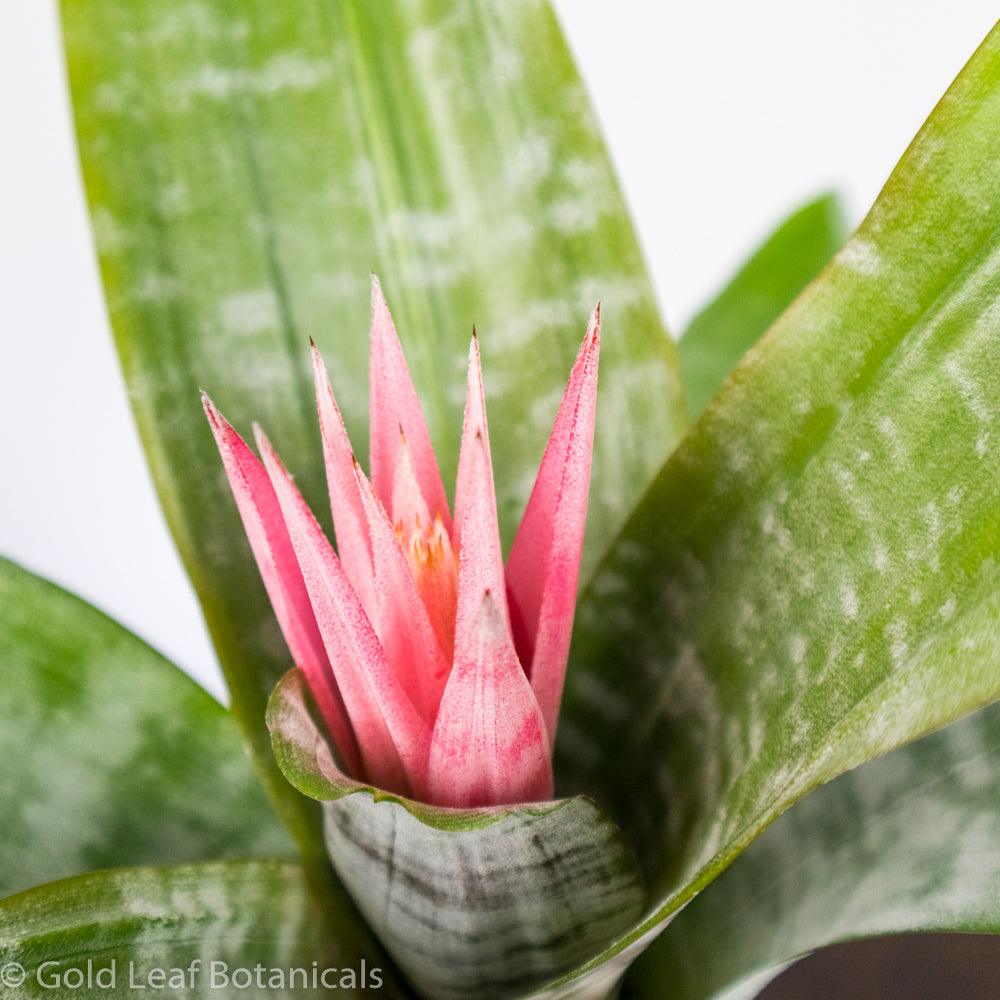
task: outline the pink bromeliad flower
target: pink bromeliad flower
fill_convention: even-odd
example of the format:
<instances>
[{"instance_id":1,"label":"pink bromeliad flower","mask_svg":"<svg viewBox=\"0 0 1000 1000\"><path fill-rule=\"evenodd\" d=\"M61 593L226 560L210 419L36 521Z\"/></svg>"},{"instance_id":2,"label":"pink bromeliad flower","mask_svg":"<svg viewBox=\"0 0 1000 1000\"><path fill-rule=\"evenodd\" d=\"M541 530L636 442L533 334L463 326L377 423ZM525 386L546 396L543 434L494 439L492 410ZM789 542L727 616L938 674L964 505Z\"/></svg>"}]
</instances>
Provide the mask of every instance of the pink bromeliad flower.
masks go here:
<instances>
[{"instance_id":1,"label":"pink bromeliad flower","mask_svg":"<svg viewBox=\"0 0 1000 1000\"><path fill-rule=\"evenodd\" d=\"M337 548L336 554L264 433L254 428L263 464L206 396L203 400L252 550L293 660L305 674L346 772L355 778L430 803L448 806L478 806L549 799L553 791L551 756L569 648L588 498L599 356L599 308L594 314L565 390L524 517L504 567L500 543L480 359L475 333L469 351L467 399L452 516L423 413L379 282L373 278L370 357L371 479L356 461L319 352L312 347L316 395Z\"/></svg>"}]
</instances>

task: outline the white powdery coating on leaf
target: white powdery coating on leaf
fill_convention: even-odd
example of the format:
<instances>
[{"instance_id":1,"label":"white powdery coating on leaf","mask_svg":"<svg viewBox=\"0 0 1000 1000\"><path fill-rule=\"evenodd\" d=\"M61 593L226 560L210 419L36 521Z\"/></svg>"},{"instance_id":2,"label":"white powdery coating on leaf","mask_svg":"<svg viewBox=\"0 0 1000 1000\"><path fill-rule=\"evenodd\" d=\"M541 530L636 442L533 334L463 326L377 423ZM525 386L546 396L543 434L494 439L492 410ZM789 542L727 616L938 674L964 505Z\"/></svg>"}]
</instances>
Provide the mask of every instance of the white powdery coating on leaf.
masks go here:
<instances>
[{"instance_id":1,"label":"white powdery coating on leaf","mask_svg":"<svg viewBox=\"0 0 1000 1000\"><path fill-rule=\"evenodd\" d=\"M857 593L853 586L844 583L841 590L841 603L844 614L847 618L852 619L857 618L859 607L859 601Z\"/></svg>"},{"instance_id":2,"label":"white powdery coating on leaf","mask_svg":"<svg viewBox=\"0 0 1000 1000\"><path fill-rule=\"evenodd\" d=\"M220 321L225 332L234 335L247 335L280 328L279 304L272 288L259 288L230 293L219 301Z\"/></svg>"},{"instance_id":3,"label":"white powdery coating on leaf","mask_svg":"<svg viewBox=\"0 0 1000 1000\"><path fill-rule=\"evenodd\" d=\"M866 276L872 276L877 275L882 266L881 254L873 242L856 237L849 242L839 254L836 259L839 264L844 267Z\"/></svg>"}]
</instances>

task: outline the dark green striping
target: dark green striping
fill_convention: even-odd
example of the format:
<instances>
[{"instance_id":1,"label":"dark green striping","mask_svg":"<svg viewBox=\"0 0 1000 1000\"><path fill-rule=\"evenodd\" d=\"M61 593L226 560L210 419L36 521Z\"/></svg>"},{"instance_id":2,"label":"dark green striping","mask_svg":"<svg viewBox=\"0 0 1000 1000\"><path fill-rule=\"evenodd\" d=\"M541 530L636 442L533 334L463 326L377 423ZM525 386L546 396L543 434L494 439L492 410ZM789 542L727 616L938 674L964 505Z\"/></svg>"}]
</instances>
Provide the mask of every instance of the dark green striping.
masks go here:
<instances>
[{"instance_id":1,"label":"dark green striping","mask_svg":"<svg viewBox=\"0 0 1000 1000\"><path fill-rule=\"evenodd\" d=\"M428 997L511 997L572 967L638 917L645 898L633 862L623 850L618 833L587 800L567 801L561 810L534 817L513 812L482 830L444 830L426 825L397 801L375 802L361 792L326 804L327 834L331 857L344 883L401 968Z\"/></svg>"}]
</instances>

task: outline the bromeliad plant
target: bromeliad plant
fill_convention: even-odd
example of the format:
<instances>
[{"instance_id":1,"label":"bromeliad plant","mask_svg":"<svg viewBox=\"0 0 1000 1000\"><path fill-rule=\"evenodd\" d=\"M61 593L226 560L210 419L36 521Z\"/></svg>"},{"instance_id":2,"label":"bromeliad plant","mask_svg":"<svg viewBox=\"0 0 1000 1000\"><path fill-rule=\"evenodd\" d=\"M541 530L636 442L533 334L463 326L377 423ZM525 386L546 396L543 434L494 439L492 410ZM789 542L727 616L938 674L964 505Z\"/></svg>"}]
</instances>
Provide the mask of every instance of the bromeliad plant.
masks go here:
<instances>
[{"instance_id":1,"label":"bromeliad plant","mask_svg":"<svg viewBox=\"0 0 1000 1000\"><path fill-rule=\"evenodd\" d=\"M843 246L835 201L824 197L791 217L673 346L665 335L608 161L552 14L541 2L449 4L147 2L62 0L63 24L84 176L115 338L164 510L200 599L230 687L231 714L117 624L9 563L0 568L5 831L0 850L0 963L24 966L23 995L47 995L34 973L97 961L185 969L195 960L266 970L256 995L316 995L279 974L293 967L337 969L338 994L380 987L387 996L528 997L670 997L750 996L793 957L843 938L917 929L1000 931L1000 713L1000 683L999 410L1000 30L990 34L929 118L858 230ZM374 296L370 455L351 456L366 427L363 269L374 263L387 281L413 381L378 290ZM594 419L598 333L594 323L563 393L586 308L602 299L601 392ZM262 464L237 433L258 418L298 476L294 483L261 435ZM481 329L490 436L475 341L464 395L460 362L473 321ZM204 976L183 984L185 995L219 996ZM220 404L205 403L215 442L197 409L199 384ZM321 523L329 489L337 548ZM456 481L453 518L442 482Z\"/></svg>"}]
</instances>

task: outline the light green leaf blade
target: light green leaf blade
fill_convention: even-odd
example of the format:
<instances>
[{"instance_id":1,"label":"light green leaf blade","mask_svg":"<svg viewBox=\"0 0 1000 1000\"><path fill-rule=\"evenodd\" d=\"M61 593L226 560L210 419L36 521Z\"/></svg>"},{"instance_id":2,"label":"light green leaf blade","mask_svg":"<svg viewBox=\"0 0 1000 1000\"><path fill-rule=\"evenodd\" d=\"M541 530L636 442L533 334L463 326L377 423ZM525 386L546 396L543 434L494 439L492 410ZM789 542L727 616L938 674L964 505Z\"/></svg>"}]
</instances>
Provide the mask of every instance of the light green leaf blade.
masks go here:
<instances>
[{"instance_id":1,"label":"light green leaf blade","mask_svg":"<svg viewBox=\"0 0 1000 1000\"><path fill-rule=\"evenodd\" d=\"M593 955L638 918L646 901L642 877L620 831L591 801L583 796L561 801L474 809L441 808L420 803L356 782L340 773L303 675L295 669L283 678L269 702L268 721L281 770L299 790L323 803L328 851L340 878L401 969L425 996L437 1000L464 1000L468 997L511 998L568 970Z\"/></svg>"},{"instance_id":2,"label":"light green leaf blade","mask_svg":"<svg viewBox=\"0 0 1000 1000\"><path fill-rule=\"evenodd\" d=\"M679 341L678 354L687 407L692 419L697 418L734 366L802 290L830 260L843 243L847 231L840 200L833 194L825 194L798 208L775 229L719 294L692 319Z\"/></svg>"},{"instance_id":3,"label":"light green leaf blade","mask_svg":"<svg viewBox=\"0 0 1000 1000\"><path fill-rule=\"evenodd\" d=\"M661 324L639 250L584 91L550 8L537 0L395 4L311 1L290 6L258 0L234 8L219 0L164 5L150 0L62 1L63 26L84 177L111 318L137 418L167 519L203 605L230 685L235 713L251 737L273 793L281 795L262 724L266 695L289 664L264 597L196 397L202 384L242 431L256 417L266 427L318 514L325 514L322 463L311 397L306 337L314 336L330 364L333 382L359 455L366 451L368 271L381 274L448 479L454 476L464 394L464 362L473 323L481 333L503 532L512 537L590 309L601 298L606 331L588 557L591 564L623 522L678 437L684 421L673 347Z\"/></svg>"},{"instance_id":4,"label":"light green leaf blade","mask_svg":"<svg viewBox=\"0 0 1000 1000\"><path fill-rule=\"evenodd\" d=\"M293 853L292 845L262 791L241 745L239 733L228 713L188 677L122 627L82 601L5 560L0 560L0 794L4 815L0 852L0 896L38 883L92 869L114 866Z\"/></svg>"},{"instance_id":5,"label":"light green leaf blade","mask_svg":"<svg viewBox=\"0 0 1000 1000\"><path fill-rule=\"evenodd\" d=\"M827 944L883 934L920 931L1000 932L1000 706L994 705L845 775L797 803L680 914L629 973L630 996L684 1000L752 998L764 977L774 976L788 961Z\"/></svg>"},{"instance_id":6,"label":"light green leaf blade","mask_svg":"<svg viewBox=\"0 0 1000 1000\"><path fill-rule=\"evenodd\" d=\"M24 969L24 984L9 994L18 998L72 996L87 1000L141 995L182 996L189 1000L225 996L304 998L326 995L365 997L377 991L376 974L384 985L383 996L405 996L368 944L364 933L345 921L332 920L312 903L303 870L294 864L274 861L235 861L97 872L38 887L0 902L0 965L8 978L17 971L6 963L16 963ZM329 990L312 983L314 964L318 975L327 970ZM235 970L249 970L252 985L244 987L245 974ZM84 973L83 986L75 986L77 971ZM292 969L305 970L305 984L300 973L292 980ZM354 986L340 974L354 972ZM284 986L270 976L284 973ZM147 978L164 969L161 981Z\"/></svg>"},{"instance_id":7,"label":"light green leaf blade","mask_svg":"<svg viewBox=\"0 0 1000 1000\"><path fill-rule=\"evenodd\" d=\"M561 791L586 790L598 797L635 841L660 901L647 919L593 965L628 947L632 953L797 798L845 770L937 728L1000 696L1000 510L997 503L1000 370L996 362L1000 268L1000 167L992 141L1000 126L1000 30L994 30L953 84L901 161L858 233L738 367L693 431L667 464L582 600L559 738Z\"/></svg>"}]
</instances>

